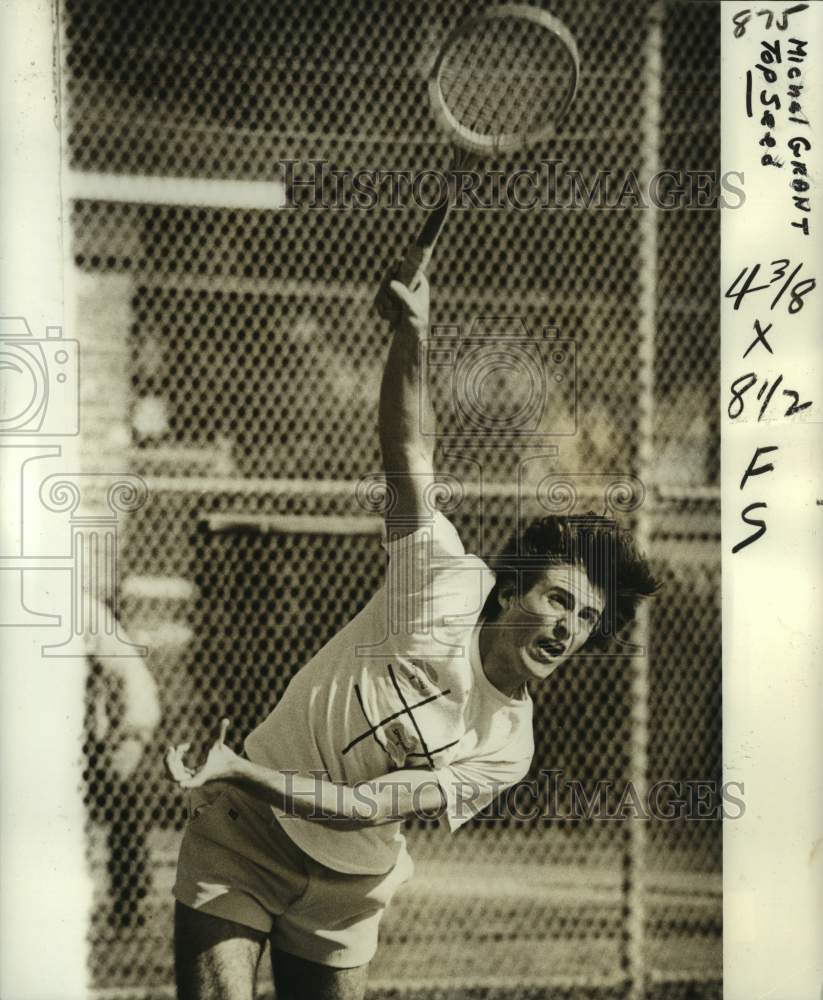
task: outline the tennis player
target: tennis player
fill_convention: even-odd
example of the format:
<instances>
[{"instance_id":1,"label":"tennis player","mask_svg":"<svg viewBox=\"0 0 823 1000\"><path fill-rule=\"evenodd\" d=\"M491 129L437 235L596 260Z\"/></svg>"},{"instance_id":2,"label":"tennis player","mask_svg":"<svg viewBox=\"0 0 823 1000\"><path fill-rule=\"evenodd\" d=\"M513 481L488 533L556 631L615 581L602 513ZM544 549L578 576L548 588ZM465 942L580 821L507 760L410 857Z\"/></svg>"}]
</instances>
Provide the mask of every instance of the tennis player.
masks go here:
<instances>
[{"instance_id":1,"label":"tennis player","mask_svg":"<svg viewBox=\"0 0 823 1000\"><path fill-rule=\"evenodd\" d=\"M227 720L201 769L193 771L183 762L189 743L169 750L165 762L179 786L190 790L190 818L182 841L174 890L177 989L180 1000L251 1000L263 945L270 939L278 1000L358 1000L365 995L368 965L377 949L379 920L393 895L414 872L402 831L403 820L414 815L441 816L452 832L527 774L533 753L531 684L544 680L588 642L598 641L631 618L639 599L656 589L649 568L628 537L603 518L546 518L531 525L509 551L510 558L496 574L477 556L466 554L454 526L427 502L434 479L432 440L421 433L421 407L430 407L422 375L419 346L428 326L429 293L426 278L418 274L411 287L385 280L377 303L394 330L379 396L379 433L390 503L385 525L386 581L367 606L297 674L272 712L246 739L242 757L225 745Z\"/></svg>"}]
</instances>

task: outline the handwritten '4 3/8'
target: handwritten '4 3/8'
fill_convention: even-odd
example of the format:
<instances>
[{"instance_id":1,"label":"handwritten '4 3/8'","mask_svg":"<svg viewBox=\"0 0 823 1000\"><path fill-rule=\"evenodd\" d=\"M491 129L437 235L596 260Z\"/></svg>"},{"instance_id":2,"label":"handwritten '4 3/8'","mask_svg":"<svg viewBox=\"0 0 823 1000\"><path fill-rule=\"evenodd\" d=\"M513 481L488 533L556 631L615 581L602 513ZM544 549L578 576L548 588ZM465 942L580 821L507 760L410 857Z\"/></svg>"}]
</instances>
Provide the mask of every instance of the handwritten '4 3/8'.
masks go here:
<instances>
[{"instance_id":1,"label":"handwritten '4 3/8'","mask_svg":"<svg viewBox=\"0 0 823 1000\"><path fill-rule=\"evenodd\" d=\"M781 258L770 262L772 274L766 283L754 284L761 270L761 264L750 265L743 268L726 291L724 296L734 301L733 309L737 311L746 295L770 289L778 282L782 282L769 307L773 311L788 290L788 313L794 315L803 308L804 297L816 287L816 278L810 277L795 281L805 265L802 262L794 267L790 274L786 275L792 263L789 259Z\"/></svg>"}]
</instances>

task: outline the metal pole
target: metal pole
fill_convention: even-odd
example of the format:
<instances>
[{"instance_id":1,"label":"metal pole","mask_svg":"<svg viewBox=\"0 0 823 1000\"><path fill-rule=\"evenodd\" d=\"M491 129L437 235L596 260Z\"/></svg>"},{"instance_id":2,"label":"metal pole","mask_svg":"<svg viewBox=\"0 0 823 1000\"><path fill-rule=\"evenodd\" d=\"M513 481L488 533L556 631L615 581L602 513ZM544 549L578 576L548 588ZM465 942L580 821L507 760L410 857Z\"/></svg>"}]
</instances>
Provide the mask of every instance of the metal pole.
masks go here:
<instances>
[{"instance_id":1,"label":"metal pole","mask_svg":"<svg viewBox=\"0 0 823 1000\"><path fill-rule=\"evenodd\" d=\"M637 473L648 489L653 457L655 340L657 293L657 211L650 205L641 211L640 232L640 290L638 308L638 401L639 407L637 460ZM645 864L647 841L646 819L630 818L625 821L623 958L628 1000L644 1000L647 975L645 964ZM647 192L650 180L659 169L660 117L662 82L662 2L656 2L650 7L644 48L643 117L640 189ZM631 738L629 776L640 802L645 802L647 795L648 705L649 693L648 630L648 609L641 608L632 640L643 650L631 657ZM646 504L639 509L635 528L638 545L646 552L650 550L652 513Z\"/></svg>"}]
</instances>

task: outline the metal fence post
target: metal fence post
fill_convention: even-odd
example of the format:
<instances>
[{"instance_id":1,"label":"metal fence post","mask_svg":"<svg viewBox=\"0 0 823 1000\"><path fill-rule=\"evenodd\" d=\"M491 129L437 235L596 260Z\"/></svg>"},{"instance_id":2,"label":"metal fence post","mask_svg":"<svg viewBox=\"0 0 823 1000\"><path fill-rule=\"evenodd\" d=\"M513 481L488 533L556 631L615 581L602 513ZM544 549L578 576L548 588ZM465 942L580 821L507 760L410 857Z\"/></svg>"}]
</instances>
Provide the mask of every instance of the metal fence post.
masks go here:
<instances>
[{"instance_id":1,"label":"metal fence post","mask_svg":"<svg viewBox=\"0 0 823 1000\"><path fill-rule=\"evenodd\" d=\"M657 289L657 211L651 203L641 213L639 237L640 285L638 316L638 344L639 364L637 474L648 489L653 457L654 403L654 377ZM644 1000L647 975L645 960L645 871L647 836L647 820L630 817L626 822L624 865L624 967L628 983L627 1000ZM662 58L662 3L656 2L650 7L644 47L643 115L640 190L646 192L659 167ZM649 691L648 633L649 618L648 609L641 607L632 640L644 651L631 658L631 736L629 778L640 802L645 802L647 794L648 713ZM648 553L652 534L648 500L638 511L636 535L640 548Z\"/></svg>"}]
</instances>

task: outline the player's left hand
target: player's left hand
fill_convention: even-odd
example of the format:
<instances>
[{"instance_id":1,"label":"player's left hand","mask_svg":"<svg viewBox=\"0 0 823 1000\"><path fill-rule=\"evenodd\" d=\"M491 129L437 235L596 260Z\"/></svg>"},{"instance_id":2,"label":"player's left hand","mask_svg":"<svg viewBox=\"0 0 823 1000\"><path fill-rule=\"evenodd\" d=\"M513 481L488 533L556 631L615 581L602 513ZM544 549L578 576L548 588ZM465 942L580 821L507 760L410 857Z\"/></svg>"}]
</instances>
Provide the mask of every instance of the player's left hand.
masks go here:
<instances>
[{"instance_id":1,"label":"player's left hand","mask_svg":"<svg viewBox=\"0 0 823 1000\"><path fill-rule=\"evenodd\" d=\"M197 788L210 781L225 780L238 777L242 772L243 759L224 744L230 720L225 719L221 721L220 735L209 751L206 761L198 771L193 771L184 763L184 757L190 746L190 742L169 748L165 757L165 764L168 775L182 788L187 789Z\"/></svg>"}]
</instances>

